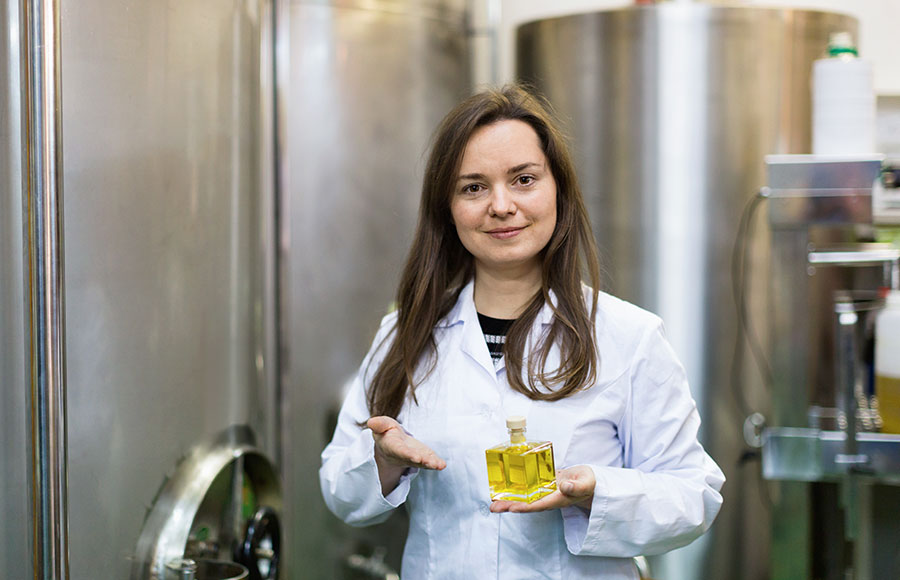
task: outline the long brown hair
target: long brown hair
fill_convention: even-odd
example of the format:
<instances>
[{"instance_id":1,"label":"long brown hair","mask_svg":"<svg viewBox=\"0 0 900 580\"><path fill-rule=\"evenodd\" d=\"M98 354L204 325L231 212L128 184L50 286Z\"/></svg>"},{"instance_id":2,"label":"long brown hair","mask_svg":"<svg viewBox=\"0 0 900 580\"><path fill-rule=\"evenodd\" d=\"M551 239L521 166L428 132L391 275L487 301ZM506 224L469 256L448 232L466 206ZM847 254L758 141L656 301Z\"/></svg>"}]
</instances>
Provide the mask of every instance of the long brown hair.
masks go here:
<instances>
[{"instance_id":1,"label":"long brown hair","mask_svg":"<svg viewBox=\"0 0 900 580\"><path fill-rule=\"evenodd\" d=\"M594 322L601 271L587 213L564 138L552 120L548 105L519 86L511 86L482 92L463 101L446 116L435 133L424 176L417 228L397 292L398 319L388 340L393 340L374 376L366 397L370 414L397 417L408 394L415 403L416 369L424 361L430 364L427 371L419 375L423 381L434 368L437 354L433 328L453 307L467 281L474 275L474 260L461 243L451 219L450 203L465 148L476 129L503 120L521 120L536 131L557 187L557 220L554 232L542 253L542 287L509 329L504 347L508 379L512 388L535 400L558 400L590 386L596 378L599 363L595 345ZM554 315L548 331L536 349L537 356L528 357L527 384L522 377L523 354L530 329L544 304L550 304ZM552 344L560 346L561 367L548 373L544 370ZM582 279L584 273L593 291L590 312L586 308ZM551 289L555 295L555 304L550 300Z\"/></svg>"}]
</instances>

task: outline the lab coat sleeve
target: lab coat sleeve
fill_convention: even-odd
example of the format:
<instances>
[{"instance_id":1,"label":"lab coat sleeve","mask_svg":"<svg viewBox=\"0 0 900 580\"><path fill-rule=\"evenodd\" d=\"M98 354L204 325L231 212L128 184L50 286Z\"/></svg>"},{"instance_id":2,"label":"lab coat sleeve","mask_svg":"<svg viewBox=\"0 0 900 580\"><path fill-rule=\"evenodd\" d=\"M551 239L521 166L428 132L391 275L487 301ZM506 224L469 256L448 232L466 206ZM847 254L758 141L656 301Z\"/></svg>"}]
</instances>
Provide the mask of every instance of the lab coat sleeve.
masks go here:
<instances>
[{"instance_id":1,"label":"lab coat sleeve","mask_svg":"<svg viewBox=\"0 0 900 580\"><path fill-rule=\"evenodd\" d=\"M321 489L326 505L338 517L350 525L359 526L373 525L385 521L393 510L405 501L409 491L411 480L415 478L418 470L412 469L402 476L398 486L385 497L382 493L377 467L374 456L374 442L371 430L358 426L370 417L365 398L366 385L386 352L390 331L393 327L395 317L389 315L384 321L367 356L352 383L341 409L333 438L321 455L322 464L319 472Z\"/></svg>"},{"instance_id":2,"label":"lab coat sleeve","mask_svg":"<svg viewBox=\"0 0 900 580\"><path fill-rule=\"evenodd\" d=\"M627 388L629 400L618 428L623 451L624 468L590 464L597 480L590 511L576 507L563 508L566 544L570 552L577 555L624 557L659 554L690 543L710 527L722 504L721 488L726 478L697 440L700 418L688 387L685 372L664 335L660 320L645 335L620 388Z\"/></svg>"}]
</instances>

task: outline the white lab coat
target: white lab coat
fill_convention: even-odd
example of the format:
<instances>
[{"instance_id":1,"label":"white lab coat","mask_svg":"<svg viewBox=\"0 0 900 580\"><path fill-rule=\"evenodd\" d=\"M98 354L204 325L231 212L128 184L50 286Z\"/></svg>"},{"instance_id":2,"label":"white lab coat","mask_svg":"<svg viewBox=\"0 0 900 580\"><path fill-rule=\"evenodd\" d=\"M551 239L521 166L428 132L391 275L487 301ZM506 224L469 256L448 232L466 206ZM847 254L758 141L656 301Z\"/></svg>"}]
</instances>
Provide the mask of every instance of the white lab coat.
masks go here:
<instances>
[{"instance_id":1,"label":"white lab coat","mask_svg":"<svg viewBox=\"0 0 900 580\"><path fill-rule=\"evenodd\" d=\"M333 513L351 525L362 526L383 522L394 508L406 503L411 526L402 558L403 580L472 579L637 579L631 556L659 554L691 542L710 526L722 503L723 473L696 441L700 420L682 367L665 338L660 318L608 294L600 293L596 326L600 377L591 388L556 402L534 401L508 387L505 367L494 368L478 321L470 282L449 314L436 326L437 367L416 390L418 405L408 401L397 418L409 433L432 448L448 464L443 471L411 470L386 498L381 493L371 432L356 425L369 417L363 392L386 351L395 316L387 315L344 403L332 441L322 453L321 486L326 503ZM526 416L528 440L552 440L557 469L583 464L591 467L597 479L591 511L575 507L530 514L491 514L484 449L508 440L504 419L511 414ZM531 333L530 345L551 321L552 310L545 304ZM548 364L559 364L559 351L555 348Z\"/></svg>"}]
</instances>

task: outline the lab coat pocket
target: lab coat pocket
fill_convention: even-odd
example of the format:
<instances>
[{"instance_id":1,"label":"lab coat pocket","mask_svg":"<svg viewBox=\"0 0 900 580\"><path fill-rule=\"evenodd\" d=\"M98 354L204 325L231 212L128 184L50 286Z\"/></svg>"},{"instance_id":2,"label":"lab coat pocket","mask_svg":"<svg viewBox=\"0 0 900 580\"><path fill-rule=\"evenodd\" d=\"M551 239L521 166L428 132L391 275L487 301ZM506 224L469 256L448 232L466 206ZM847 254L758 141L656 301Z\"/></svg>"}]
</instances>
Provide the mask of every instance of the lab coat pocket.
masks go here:
<instances>
[{"instance_id":1,"label":"lab coat pocket","mask_svg":"<svg viewBox=\"0 0 900 580\"><path fill-rule=\"evenodd\" d=\"M509 513L502 515L500 528L499 561L509 563L507 567L502 570L501 577L527 580L549 578L562 578L561 562L562 554L566 550L562 537L562 518L560 510L550 510L542 512L521 514Z\"/></svg>"}]
</instances>

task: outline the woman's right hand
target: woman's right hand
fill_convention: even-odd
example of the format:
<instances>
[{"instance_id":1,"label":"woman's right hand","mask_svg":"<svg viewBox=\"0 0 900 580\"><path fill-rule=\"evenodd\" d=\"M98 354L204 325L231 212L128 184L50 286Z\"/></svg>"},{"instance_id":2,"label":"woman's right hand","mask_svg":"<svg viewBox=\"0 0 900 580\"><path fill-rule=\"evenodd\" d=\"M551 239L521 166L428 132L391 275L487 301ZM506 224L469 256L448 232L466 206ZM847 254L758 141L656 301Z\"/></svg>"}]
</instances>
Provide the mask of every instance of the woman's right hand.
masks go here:
<instances>
[{"instance_id":1,"label":"woman's right hand","mask_svg":"<svg viewBox=\"0 0 900 580\"><path fill-rule=\"evenodd\" d=\"M379 416L368 419L366 426L372 430L375 444L375 458L378 469L383 495L386 496L397 486L402 475L410 467L441 470L446 467L445 461L426 445L406 433L402 427L395 419L385 416Z\"/></svg>"}]
</instances>

